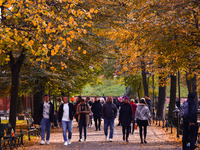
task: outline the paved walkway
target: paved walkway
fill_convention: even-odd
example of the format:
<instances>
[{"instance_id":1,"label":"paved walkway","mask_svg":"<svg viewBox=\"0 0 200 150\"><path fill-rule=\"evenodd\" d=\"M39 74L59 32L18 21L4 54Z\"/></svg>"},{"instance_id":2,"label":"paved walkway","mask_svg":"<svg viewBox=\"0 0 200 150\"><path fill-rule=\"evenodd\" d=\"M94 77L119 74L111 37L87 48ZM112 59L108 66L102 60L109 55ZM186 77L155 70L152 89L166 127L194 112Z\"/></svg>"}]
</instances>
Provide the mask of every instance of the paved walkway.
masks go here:
<instances>
[{"instance_id":1,"label":"paved walkway","mask_svg":"<svg viewBox=\"0 0 200 150\"><path fill-rule=\"evenodd\" d=\"M64 149L77 150L117 150L134 150L142 150L149 149L156 150L160 149L165 150L181 150L181 146L177 141L176 143L173 137L168 133L165 132L162 128L154 126L148 126L147 142L149 143L145 144L140 144L139 132L139 128L135 131L134 135L131 134L129 138L129 143L124 142L122 139L122 133L121 126L115 126L113 142L105 141L105 137L103 131L94 131L94 127L88 128L87 141L85 142L78 142L79 136L77 125L75 122L74 124L72 142L72 144L64 147L63 142L62 129L57 129L51 134L50 145L39 145L40 139L39 140L35 145L28 147L24 147L21 149L30 150L60 150Z\"/></svg>"}]
</instances>

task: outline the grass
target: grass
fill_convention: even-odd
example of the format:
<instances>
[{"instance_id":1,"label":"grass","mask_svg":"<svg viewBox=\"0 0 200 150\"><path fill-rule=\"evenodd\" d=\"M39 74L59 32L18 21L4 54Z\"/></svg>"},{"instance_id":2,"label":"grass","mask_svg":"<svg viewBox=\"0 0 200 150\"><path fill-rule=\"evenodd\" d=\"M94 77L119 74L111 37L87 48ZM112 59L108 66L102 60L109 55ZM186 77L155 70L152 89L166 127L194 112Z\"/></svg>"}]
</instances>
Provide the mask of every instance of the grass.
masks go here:
<instances>
[{"instance_id":1,"label":"grass","mask_svg":"<svg viewBox=\"0 0 200 150\"><path fill-rule=\"evenodd\" d=\"M102 84L93 85L89 85L89 84L85 86L82 93L81 94L81 95L86 96L102 96L104 94L106 96L111 96L109 95L116 96L121 96L126 92L125 89L125 85L120 81L115 78L113 80L109 79L104 79L102 82Z\"/></svg>"}]
</instances>

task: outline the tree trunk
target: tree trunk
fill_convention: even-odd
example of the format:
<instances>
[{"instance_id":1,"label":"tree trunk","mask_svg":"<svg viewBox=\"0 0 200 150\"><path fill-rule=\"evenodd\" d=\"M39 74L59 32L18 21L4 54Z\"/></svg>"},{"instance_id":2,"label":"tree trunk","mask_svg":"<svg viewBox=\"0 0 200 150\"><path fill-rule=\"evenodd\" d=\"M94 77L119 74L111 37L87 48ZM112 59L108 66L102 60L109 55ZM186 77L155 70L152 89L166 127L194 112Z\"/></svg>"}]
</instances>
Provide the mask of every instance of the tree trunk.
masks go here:
<instances>
[{"instance_id":1,"label":"tree trunk","mask_svg":"<svg viewBox=\"0 0 200 150\"><path fill-rule=\"evenodd\" d=\"M33 114L34 123L36 124L40 124L41 120L41 116L40 118L41 115L39 111L38 112L41 102L42 104L43 98L43 96L45 91L45 87L42 85L38 85L38 88L36 92L34 93L33 98L33 103L34 107L33 105L34 109L33 107L34 113L33 111L34 116Z\"/></svg>"},{"instance_id":2,"label":"tree trunk","mask_svg":"<svg viewBox=\"0 0 200 150\"><path fill-rule=\"evenodd\" d=\"M16 121L17 104L18 96L19 80L19 76L20 70L25 58L25 54L23 54L23 53L25 49L23 49L20 56L19 56L17 61L15 63L15 58L13 56L12 52L9 52L10 60L10 67L12 76L11 91L10 109L9 122L9 124L10 122L12 127L15 131Z\"/></svg>"},{"instance_id":3,"label":"tree trunk","mask_svg":"<svg viewBox=\"0 0 200 150\"><path fill-rule=\"evenodd\" d=\"M165 111L166 97L166 78L161 76L159 76L159 94L158 103L157 116L161 119L163 119L165 115Z\"/></svg>"},{"instance_id":4,"label":"tree trunk","mask_svg":"<svg viewBox=\"0 0 200 150\"><path fill-rule=\"evenodd\" d=\"M188 89L188 93L192 93L196 94L196 99L195 97L196 104L198 104L197 93L197 81L196 77L197 79L196 74L192 75L192 73L186 73L186 81Z\"/></svg>"},{"instance_id":5,"label":"tree trunk","mask_svg":"<svg viewBox=\"0 0 200 150\"><path fill-rule=\"evenodd\" d=\"M141 64L142 72L142 76L144 91L144 95L149 95L148 83L147 82L146 75L146 71L145 64L142 60Z\"/></svg>"},{"instance_id":6,"label":"tree trunk","mask_svg":"<svg viewBox=\"0 0 200 150\"><path fill-rule=\"evenodd\" d=\"M176 89L177 77L173 75L171 75L171 80L170 95L170 100L169 107L168 116L169 120L172 120L173 116L173 110L175 110L176 98Z\"/></svg>"}]
</instances>

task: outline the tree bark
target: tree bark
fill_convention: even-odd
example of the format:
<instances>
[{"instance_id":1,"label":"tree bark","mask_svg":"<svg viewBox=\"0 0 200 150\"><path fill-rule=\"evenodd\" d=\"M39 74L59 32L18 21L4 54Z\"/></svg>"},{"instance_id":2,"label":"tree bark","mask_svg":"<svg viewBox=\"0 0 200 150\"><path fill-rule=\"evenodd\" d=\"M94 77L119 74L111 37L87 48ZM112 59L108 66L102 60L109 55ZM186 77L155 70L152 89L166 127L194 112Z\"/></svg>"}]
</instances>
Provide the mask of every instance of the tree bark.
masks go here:
<instances>
[{"instance_id":1,"label":"tree bark","mask_svg":"<svg viewBox=\"0 0 200 150\"><path fill-rule=\"evenodd\" d=\"M44 85L40 84L38 86L37 92L36 90L33 96L33 103L34 107L33 105L34 109L33 107L34 113L33 111L34 116L33 114L34 123L36 124L40 124L41 120L41 116L40 118L41 115L39 111L40 105L41 104L43 100L43 96L45 92L45 88Z\"/></svg>"},{"instance_id":2,"label":"tree bark","mask_svg":"<svg viewBox=\"0 0 200 150\"><path fill-rule=\"evenodd\" d=\"M15 130L16 124L16 118L17 106L16 108L17 104L18 96L19 80L19 75L21 68L22 65L24 61L25 57L24 50L25 50L23 47L23 49L20 56L19 56L17 61L15 63L15 58L13 57L13 53L11 51L8 53L10 57L10 67L12 76L11 91L10 109L9 122L10 123L11 123L13 129Z\"/></svg>"},{"instance_id":3,"label":"tree bark","mask_svg":"<svg viewBox=\"0 0 200 150\"><path fill-rule=\"evenodd\" d=\"M160 117L158 118L163 119L165 115L165 111L166 97L166 78L161 76L159 76L159 93L158 104L157 113L157 117ZM163 84L165 85L161 85L161 83Z\"/></svg>"},{"instance_id":4,"label":"tree bark","mask_svg":"<svg viewBox=\"0 0 200 150\"><path fill-rule=\"evenodd\" d=\"M168 116L169 120L172 120L173 116L173 110L175 110L176 98L176 89L177 77L175 75L171 75L171 80L170 95L170 100L169 107Z\"/></svg>"},{"instance_id":5,"label":"tree bark","mask_svg":"<svg viewBox=\"0 0 200 150\"><path fill-rule=\"evenodd\" d=\"M196 77L197 79L196 74L192 75L191 74L193 73L186 73L186 81L188 89L188 93L192 93L196 94L196 99L195 97L196 104L198 104L197 91L197 81ZM189 77L190 76L192 77Z\"/></svg>"},{"instance_id":6,"label":"tree bark","mask_svg":"<svg viewBox=\"0 0 200 150\"><path fill-rule=\"evenodd\" d=\"M144 91L144 95L149 95L148 82L147 84L146 73L146 69L145 64L142 60L141 64L142 72L142 78Z\"/></svg>"}]
</instances>

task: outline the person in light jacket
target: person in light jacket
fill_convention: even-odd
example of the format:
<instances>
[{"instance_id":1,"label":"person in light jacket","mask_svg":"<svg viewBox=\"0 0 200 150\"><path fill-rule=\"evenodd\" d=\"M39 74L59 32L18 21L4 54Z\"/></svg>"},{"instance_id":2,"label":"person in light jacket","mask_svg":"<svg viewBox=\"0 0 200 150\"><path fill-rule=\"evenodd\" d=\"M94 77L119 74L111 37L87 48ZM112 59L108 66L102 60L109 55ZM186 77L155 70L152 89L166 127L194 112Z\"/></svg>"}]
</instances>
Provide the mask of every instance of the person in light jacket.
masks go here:
<instances>
[{"instance_id":1,"label":"person in light jacket","mask_svg":"<svg viewBox=\"0 0 200 150\"><path fill-rule=\"evenodd\" d=\"M140 102L137 108L136 109L135 118L137 123L139 127L140 134L141 144L142 144L144 143L142 142L147 143L146 139L147 131L148 121L150 118L151 117L149 108L146 106L146 102L145 99L142 98L140 101ZM144 142L143 140L143 136L142 131L143 133L143 127L144 129Z\"/></svg>"}]
</instances>

